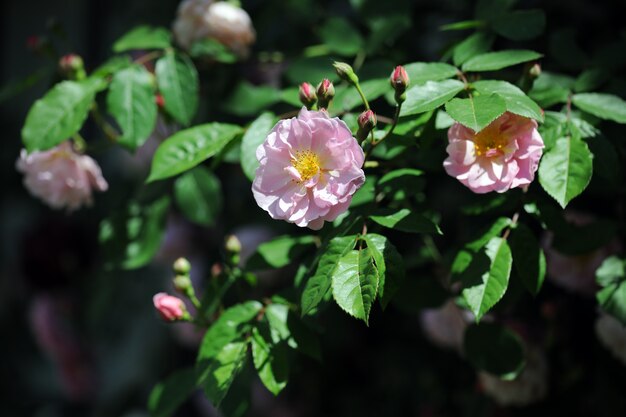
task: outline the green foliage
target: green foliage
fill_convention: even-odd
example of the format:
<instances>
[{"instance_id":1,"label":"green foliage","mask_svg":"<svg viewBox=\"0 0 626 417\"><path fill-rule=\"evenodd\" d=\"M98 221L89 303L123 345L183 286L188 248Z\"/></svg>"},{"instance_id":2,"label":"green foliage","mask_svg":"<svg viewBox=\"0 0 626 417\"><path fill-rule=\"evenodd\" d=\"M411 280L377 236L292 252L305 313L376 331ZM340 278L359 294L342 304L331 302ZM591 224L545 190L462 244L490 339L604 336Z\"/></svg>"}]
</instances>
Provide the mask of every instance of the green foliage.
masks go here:
<instances>
[{"instance_id":1,"label":"green foliage","mask_svg":"<svg viewBox=\"0 0 626 417\"><path fill-rule=\"evenodd\" d=\"M406 71L412 85L420 85L425 83L428 81L438 81L447 79L456 76L458 72L457 68L451 65L444 63L432 63L417 62L404 65Z\"/></svg>"},{"instance_id":2,"label":"green foliage","mask_svg":"<svg viewBox=\"0 0 626 417\"><path fill-rule=\"evenodd\" d=\"M118 140L120 144L133 150L141 146L150 135L154 128L157 116L157 107L155 102L154 87L151 74L143 67L134 65L114 73L107 97L107 107L109 112L115 119L122 130L122 134Z\"/></svg>"},{"instance_id":3,"label":"green foliage","mask_svg":"<svg viewBox=\"0 0 626 417\"><path fill-rule=\"evenodd\" d=\"M362 237L367 245L374 260L379 276L378 292L380 296L380 302L383 309L385 309L401 285L405 277L405 273L404 260L390 241L384 236L377 234L368 234Z\"/></svg>"},{"instance_id":4,"label":"green foliage","mask_svg":"<svg viewBox=\"0 0 626 417\"><path fill-rule=\"evenodd\" d=\"M506 110L512 113L522 116L534 119L540 122L544 120L541 108L519 88L505 81L489 80L483 80L472 83L472 86L475 92L481 94L495 94L502 98L505 102Z\"/></svg>"},{"instance_id":5,"label":"green foliage","mask_svg":"<svg viewBox=\"0 0 626 417\"><path fill-rule=\"evenodd\" d=\"M210 38L206 38L193 43L190 50L190 55L195 58L209 58L222 63L233 63L237 61L237 56L226 46L214 39Z\"/></svg>"},{"instance_id":6,"label":"green foliage","mask_svg":"<svg viewBox=\"0 0 626 417\"><path fill-rule=\"evenodd\" d=\"M174 195L178 206L186 218L197 224L208 226L213 226L222 209L222 192L220 180L210 171L204 167L199 166L182 175L174 182Z\"/></svg>"},{"instance_id":7,"label":"green foliage","mask_svg":"<svg viewBox=\"0 0 626 417\"><path fill-rule=\"evenodd\" d=\"M255 172L259 165L259 163L256 157L256 151L259 145L263 142L277 120L274 115L270 113L263 113L252 122L247 129L243 137L241 144L241 165L244 172L248 179L253 180L255 175Z\"/></svg>"},{"instance_id":8,"label":"green foliage","mask_svg":"<svg viewBox=\"0 0 626 417\"><path fill-rule=\"evenodd\" d=\"M332 52L345 56L352 56L357 54L364 46L364 40L360 34L348 20L338 17L333 17L325 21L327 22L320 28L320 38L329 49Z\"/></svg>"},{"instance_id":9,"label":"green foliage","mask_svg":"<svg viewBox=\"0 0 626 417\"><path fill-rule=\"evenodd\" d=\"M255 367L261 380L267 389L275 395L278 395L287 384L288 365L286 345L282 343L274 344L267 326L258 326L253 328L251 342L253 361Z\"/></svg>"},{"instance_id":10,"label":"green foliage","mask_svg":"<svg viewBox=\"0 0 626 417\"><path fill-rule=\"evenodd\" d=\"M466 330L464 340L464 352L467 356L468 360L478 369L499 377L504 380L514 380L525 367L524 346L522 340L516 333L504 326L492 323L482 323L480 324L471 326Z\"/></svg>"},{"instance_id":11,"label":"green foliage","mask_svg":"<svg viewBox=\"0 0 626 417\"><path fill-rule=\"evenodd\" d=\"M112 48L114 52L118 53L132 50L155 49L164 49L171 46L171 34L167 29L160 27L154 27L146 25L142 25L131 30L115 42Z\"/></svg>"},{"instance_id":12,"label":"green foliage","mask_svg":"<svg viewBox=\"0 0 626 417\"><path fill-rule=\"evenodd\" d=\"M194 368L185 368L176 371L166 379L155 386L150 394L148 401L148 409L152 417L168 417L174 414L177 408L189 397L196 387L196 372Z\"/></svg>"},{"instance_id":13,"label":"green foliage","mask_svg":"<svg viewBox=\"0 0 626 417\"><path fill-rule=\"evenodd\" d=\"M472 58L478 55L483 54L489 51L494 41L495 37L491 33L483 32L477 32L470 36L456 46L453 51L453 63L458 66L463 64Z\"/></svg>"},{"instance_id":14,"label":"green foliage","mask_svg":"<svg viewBox=\"0 0 626 417\"><path fill-rule=\"evenodd\" d=\"M315 238L311 236L294 237L288 236L281 236L268 242L260 244L256 252L247 263L247 267L251 269L272 268L278 268L283 267L293 262L298 257L311 245L315 243Z\"/></svg>"},{"instance_id":15,"label":"green foliage","mask_svg":"<svg viewBox=\"0 0 626 417\"><path fill-rule=\"evenodd\" d=\"M197 110L198 104L198 75L195 67L191 61L184 55L168 52L156 62L155 72L160 92L164 99L164 106L166 111L176 120L183 125L189 125L191 122Z\"/></svg>"},{"instance_id":16,"label":"green foliage","mask_svg":"<svg viewBox=\"0 0 626 417\"><path fill-rule=\"evenodd\" d=\"M586 143L580 139L573 137L562 137L557 140L554 146L545 153L539 166L539 181L544 190L564 208L574 198L582 193L590 182L593 170L593 157Z\"/></svg>"},{"instance_id":17,"label":"green foliage","mask_svg":"<svg viewBox=\"0 0 626 417\"><path fill-rule=\"evenodd\" d=\"M474 72L491 71L495 71L522 63L536 60L542 57L542 54L528 50L504 50L506 51L490 52L477 55L466 61L462 66L463 71Z\"/></svg>"},{"instance_id":18,"label":"green foliage","mask_svg":"<svg viewBox=\"0 0 626 417\"><path fill-rule=\"evenodd\" d=\"M523 224L518 224L512 232L508 241L510 246L513 259L513 266L517 275L521 280L526 289L534 296L538 294L544 281L546 272L546 261L545 256L536 238L530 229Z\"/></svg>"},{"instance_id":19,"label":"green foliage","mask_svg":"<svg viewBox=\"0 0 626 417\"><path fill-rule=\"evenodd\" d=\"M626 327L626 264L624 260L614 256L606 259L596 272L596 281L602 288L597 292L596 297L598 302L602 309L620 321Z\"/></svg>"},{"instance_id":20,"label":"green foliage","mask_svg":"<svg viewBox=\"0 0 626 417\"><path fill-rule=\"evenodd\" d=\"M573 94L572 103L582 110L602 119L615 121L622 124L626 124L626 101L625 101L618 97L610 94L590 93Z\"/></svg>"},{"instance_id":21,"label":"green foliage","mask_svg":"<svg viewBox=\"0 0 626 417\"><path fill-rule=\"evenodd\" d=\"M107 86L99 77L78 82L74 81L64 81L56 85L42 98L36 101L28 113L22 132L22 140L26 148L30 152L38 150L46 150L53 147L66 140L79 131L86 118L93 104L95 95Z\"/></svg>"},{"instance_id":22,"label":"green foliage","mask_svg":"<svg viewBox=\"0 0 626 417\"><path fill-rule=\"evenodd\" d=\"M441 231L438 225L428 218L421 214L407 209L394 210L390 209L369 216L371 220L385 227L411 233L424 233L441 234Z\"/></svg>"},{"instance_id":23,"label":"green foliage","mask_svg":"<svg viewBox=\"0 0 626 417\"><path fill-rule=\"evenodd\" d=\"M445 107L446 111L450 117L465 126L477 132L479 132L507 110L505 101L497 94L472 96L466 99L455 98L448 102Z\"/></svg>"},{"instance_id":24,"label":"green foliage","mask_svg":"<svg viewBox=\"0 0 626 417\"><path fill-rule=\"evenodd\" d=\"M109 267L118 267L124 269L136 269L148 264L156 253L160 246L164 231L167 213L170 203L170 198L166 195L148 204L142 204L134 202L122 211L116 212L101 222L99 240L106 254L107 263Z\"/></svg>"},{"instance_id":25,"label":"green foliage","mask_svg":"<svg viewBox=\"0 0 626 417\"><path fill-rule=\"evenodd\" d=\"M339 259L337 266L334 270L332 276L332 290L333 296L336 302L345 312L354 317L362 320L367 324L369 321L369 315L373 304L377 294L379 283L379 273L377 269L370 248L364 249L352 250Z\"/></svg>"},{"instance_id":26,"label":"green foliage","mask_svg":"<svg viewBox=\"0 0 626 417\"><path fill-rule=\"evenodd\" d=\"M417 114L432 110L444 104L451 99L464 88L464 84L456 80L445 80L443 81L429 81L422 85L412 87L408 89L406 93L407 97L402 107L401 116L405 116Z\"/></svg>"},{"instance_id":27,"label":"green foliage","mask_svg":"<svg viewBox=\"0 0 626 417\"><path fill-rule=\"evenodd\" d=\"M218 123L208 123L177 132L158 147L153 159L151 170L148 182L169 178L190 169L218 153L241 132L241 128L235 125Z\"/></svg>"}]
</instances>

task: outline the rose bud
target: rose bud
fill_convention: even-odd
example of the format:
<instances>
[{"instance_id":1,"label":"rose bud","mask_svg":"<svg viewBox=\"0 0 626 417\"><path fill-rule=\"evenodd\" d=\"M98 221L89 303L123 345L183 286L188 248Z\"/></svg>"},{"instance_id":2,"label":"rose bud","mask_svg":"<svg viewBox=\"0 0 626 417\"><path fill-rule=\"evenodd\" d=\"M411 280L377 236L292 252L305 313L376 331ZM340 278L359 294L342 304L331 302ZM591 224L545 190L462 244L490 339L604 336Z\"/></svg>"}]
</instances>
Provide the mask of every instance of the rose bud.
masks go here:
<instances>
[{"instance_id":1,"label":"rose bud","mask_svg":"<svg viewBox=\"0 0 626 417\"><path fill-rule=\"evenodd\" d=\"M328 79L324 79L317 85L318 106L320 109L324 109L328 107L335 94L334 84Z\"/></svg>"},{"instance_id":2,"label":"rose bud","mask_svg":"<svg viewBox=\"0 0 626 417\"><path fill-rule=\"evenodd\" d=\"M353 69L349 64L335 61L333 65L336 71L340 78L351 83L352 84L356 85L359 81L358 77L355 73Z\"/></svg>"},{"instance_id":3,"label":"rose bud","mask_svg":"<svg viewBox=\"0 0 626 417\"><path fill-rule=\"evenodd\" d=\"M160 94L156 94L155 98L155 102L158 107L162 109L165 105L165 102L164 97Z\"/></svg>"},{"instance_id":4,"label":"rose bud","mask_svg":"<svg viewBox=\"0 0 626 417\"><path fill-rule=\"evenodd\" d=\"M358 129L356 137L359 142L363 141L376 125L377 121L375 113L371 110L366 110L359 115L358 120L359 129Z\"/></svg>"},{"instance_id":5,"label":"rose bud","mask_svg":"<svg viewBox=\"0 0 626 417\"><path fill-rule=\"evenodd\" d=\"M171 322L188 318L188 314L184 302L180 299L162 292L154 295L153 300L154 306L161 317L165 321Z\"/></svg>"},{"instance_id":6,"label":"rose bud","mask_svg":"<svg viewBox=\"0 0 626 417\"><path fill-rule=\"evenodd\" d=\"M310 110L317 100L317 96L313 86L309 83L305 82L300 85L299 90L299 98L301 102L306 108Z\"/></svg>"},{"instance_id":7,"label":"rose bud","mask_svg":"<svg viewBox=\"0 0 626 417\"><path fill-rule=\"evenodd\" d=\"M181 257L176 260L173 265L173 270L175 274L180 275L189 275L190 270L191 266L189 262L186 258Z\"/></svg>"},{"instance_id":8,"label":"rose bud","mask_svg":"<svg viewBox=\"0 0 626 417\"><path fill-rule=\"evenodd\" d=\"M398 104L402 103L406 98L405 92L410 83L410 79L403 66L397 66L392 73L390 77L390 83L392 87L395 91L395 99Z\"/></svg>"},{"instance_id":9,"label":"rose bud","mask_svg":"<svg viewBox=\"0 0 626 417\"><path fill-rule=\"evenodd\" d=\"M528 73L531 78L534 79L538 78L541 74L541 67L539 63L535 63L535 64L531 66Z\"/></svg>"},{"instance_id":10,"label":"rose bud","mask_svg":"<svg viewBox=\"0 0 626 417\"><path fill-rule=\"evenodd\" d=\"M79 55L71 53L73 54L67 54L61 57L58 64L59 70L63 75L70 79L82 80L86 77L83 59Z\"/></svg>"}]
</instances>

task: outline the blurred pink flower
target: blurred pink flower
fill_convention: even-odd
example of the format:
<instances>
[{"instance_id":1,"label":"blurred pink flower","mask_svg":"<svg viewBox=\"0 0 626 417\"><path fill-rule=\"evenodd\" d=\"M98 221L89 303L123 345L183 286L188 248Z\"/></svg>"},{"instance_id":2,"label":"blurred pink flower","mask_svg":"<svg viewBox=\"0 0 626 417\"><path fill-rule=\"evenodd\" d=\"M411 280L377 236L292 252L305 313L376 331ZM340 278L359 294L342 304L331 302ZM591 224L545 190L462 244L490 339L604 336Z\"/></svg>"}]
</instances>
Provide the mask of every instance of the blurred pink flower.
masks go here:
<instances>
[{"instance_id":1,"label":"blurred pink flower","mask_svg":"<svg viewBox=\"0 0 626 417\"><path fill-rule=\"evenodd\" d=\"M546 396L548 389L548 364L544 352L535 347L530 347L526 353L526 361L525 368L517 378L511 381L503 380L497 376L482 372L478 374L479 380L486 394L493 398L495 402L502 406L525 406L536 402L542 399Z\"/></svg>"},{"instance_id":2,"label":"blurred pink flower","mask_svg":"<svg viewBox=\"0 0 626 417\"><path fill-rule=\"evenodd\" d=\"M275 219L281 219L299 226L319 230L326 221L332 221L348 209L353 195L364 184L365 178L362 168L364 161L363 151L344 122L336 118L332 118L324 111L309 111L303 107L298 117L278 122L261 145L257 149L256 156L260 163L252 188L257 204Z\"/></svg>"},{"instance_id":3,"label":"blurred pink flower","mask_svg":"<svg viewBox=\"0 0 626 417\"><path fill-rule=\"evenodd\" d=\"M25 174L24 183L31 194L41 199L54 209L66 207L69 211L75 210L84 205L92 205L92 190L103 191L108 190L108 185L102 174L100 167L91 157L77 153L70 142L66 141L49 150L29 154L23 149L16 163L17 170Z\"/></svg>"},{"instance_id":4,"label":"blurred pink flower","mask_svg":"<svg viewBox=\"0 0 626 417\"><path fill-rule=\"evenodd\" d=\"M477 134L472 130L458 123L454 124L448 131L449 144L447 150L449 156L444 162L444 167L447 173L456 178L475 193L485 193L493 191L501 193L513 188L530 184L533 180L545 145L537 130L537 124L534 120L506 112Z\"/></svg>"},{"instance_id":5,"label":"blurred pink flower","mask_svg":"<svg viewBox=\"0 0 626 417\"><path fill-rule=\"evenodd\" d=\"M185 316L186 310L184 302L180 299L174 296L169 295L166 293L161 292L154 295L153 300L154 306L157 310L159 314L164 321L174 321L182 319Z\"/></svg>"},{"instance_id":6,"label":"blurred pink flower","mask_svg":"<svg viewBox=\"0 0 626 417\"><path fill-rule=\"evenodd\" d=\"M440 347L461 351L463 343L464 333L469 324L473 321L473 313L458 307L452 298L439 308L435 309L427 309L422 312L420 316L420 322L424 332L428 339L434 344Z\"/></svg>"},{"instance_id":7,"label":"blurred pink flower","mask_svg":"<svg viewBox=\"0 0 626 417\"><path fill-rule=\"evenodd\" d=\"M254 43L256 36L251 20L246 11L228 2L207 0L184 0L179 7L177 17L173 25L173 33L178 43L185 49L189 49L194 42L204 39L212 38L226 46L239 56L244 57L248 55L249 46Z\"/></svg>"},{"instance_id":8,"label":"blurred pink flower","mask_svg":"<svg viewBox=\"0 0 626 417\"><path fill-rule=\"evenodd\" d=\"M626 366L626 326L625 326L615 318L606 313L602 312L595 322L596 334L601 343L606 348L619 360Z\"/></svg>"}]
</instances>

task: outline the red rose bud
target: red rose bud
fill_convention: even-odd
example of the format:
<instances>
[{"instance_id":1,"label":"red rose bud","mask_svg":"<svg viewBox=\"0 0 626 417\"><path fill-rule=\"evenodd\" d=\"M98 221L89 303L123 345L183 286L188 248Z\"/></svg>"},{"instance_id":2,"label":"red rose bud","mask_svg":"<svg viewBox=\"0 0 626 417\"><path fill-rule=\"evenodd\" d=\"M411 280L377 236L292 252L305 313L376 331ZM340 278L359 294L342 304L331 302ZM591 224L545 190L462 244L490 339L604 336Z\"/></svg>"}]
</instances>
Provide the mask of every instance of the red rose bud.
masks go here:
<instances>
[{"instance_id":1,"label":"red rose bud","mask_svg":"<svg viewBox=\"0 0 626 417\"><path fill-rule=\"evenodd\" d=\"M153 298L153 303L156 310L164 321L171 322L184 319L189 318L184 302L179 298L163 293L158 293Z\"/></svg>"},{"instance_id":2,"label":"red rose bud","mask_svg":"<svg viewBox=\"0 0 626 417\"><path fill-rule=\"evenodd\" d=\"M155 102L159 108L164 108L165 102L164 98L161 94L157 94L155 97Z\"/></svg>"},{"instance_id":3,"label":"red rose bud","mask_svg":"<svg viewBox=\"0 0 626 417\"><path fill-rule=\"evenodd\" d=\"M367 110L359 115L358 120L359 129L358 129L356 137L359 142L363 141L376 125L377 121L375 113L371 110Z\"/></svg>"},{"instance_id":4,"label":"red rose bud","mask_svg":"<svg viewBox=\"0 0 626 417\"><path fill-rule=\"evenodd\" d=\"M318 106L321 109L328 107L335 94L334 84L328 79L324 79L318 84L317 88Z\"/></svg>"},{"instance_id":5,"label":"red rose bud","mask_svg":"<svg viewBox=\"0 0 626 417\"><path fill-rule=\"evenodd\" d=\"M79 80L84 79L86 76L83 59L77 54L66 54L60 58L58 66L61 73L70 79L74 79Z\"/></svg>"},{"instance_id":6,"label":"red rose bud","mask_svg":"<svg viewBox=\"0 0 626 417\"><path fill-rule=\"evenodd\" d=\"M335 61L333 65L336 71L340 78L351 83L351 84L356 85L359 81L358 76L354 72L353 68L349 64Z\"/></svg>"},{"instance_id":7,"label":"red rose bud","mask_svg":"<svg viewBox=\"0 0 626 417\"><path fill-rule=\"evenodd\" d=\"M317 96L313 86L309 83L305 82L300 85L299 90L299 98L301 102L307 109L311 109L314 104L315 104L317 100Z\"/></svg>"},{"instance_id":8,"label":"red rose bud","mask_svg":"<svg viewBox=\"0 0 626 417\"><path fill-rule=\"evenodd\" d=\"M392 86L395 90L397 92L403 93L410 84L410 80L407 73L403 66L397 66L392 73L390 78L390 82Z\"/></svg>"}]
</instances>

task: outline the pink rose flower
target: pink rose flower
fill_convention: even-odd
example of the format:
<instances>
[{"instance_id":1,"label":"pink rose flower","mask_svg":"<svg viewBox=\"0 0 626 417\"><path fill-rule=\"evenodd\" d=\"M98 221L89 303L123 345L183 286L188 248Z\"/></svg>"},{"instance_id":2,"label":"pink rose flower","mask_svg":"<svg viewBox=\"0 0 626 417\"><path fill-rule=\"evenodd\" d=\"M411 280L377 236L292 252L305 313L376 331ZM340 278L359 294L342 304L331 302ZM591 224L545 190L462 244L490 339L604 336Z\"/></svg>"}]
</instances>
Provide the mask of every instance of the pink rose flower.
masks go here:
<instances>
[{"instance_id":1,"label":"pink rose flower","mask_svg":"<svg viewBox=\"0 0 626 417\"><path fill-rule=\"evenodd\" d=\"M296 118L279 121L266 138L264 143L257 148L256 156L260 163L252 188L257 204L275 219L281 219L299 226L319 230L326 221L332 221L348 209L353 195L363 184L365 180L364 172L361 168L364 162L363 151L344 122L336 118L332 118L324 111L309 111L304 107Z\"/></svg>"},{"instance_id":2,"label":"pink rose flower","mask_svg":"<svg viewBox=\"0 0 626 417\"><path fill-rule=\"evenodd\" d=\"M224 1L202 0L184 0L179 7L177 17L173 25L173 33L178 43L185 49L189 49L194 42L204 39L212 38L226 46L239 56L244 57L248 55L249 46L254 43L256 36L250 17L245 10Z\"/></svg>"},{"instance_id":3,"label":"pink rose flower","mask_svg":"<svg viewBox=\"0 0 626 417\"><path fill-rule=\"evenodd\" d=\"M16 163L17 170L25 174L24 183L31 194L39 198L55 209L66 207L70 211L75 210L84 205L92 205L92 190L106 191L108 186L96 161L86 155L82 155L73 150L71 142L67 141L49 150L29 154L23 149Z\"/></svg>"},{"instance_id":4,"label":"pink rose flower","mask_svg":"<svg viewBox=\"0 0 626 417\"><path fill-rule=\"evenodd\" d=\"M153 300L154 306L163 320L168 321L174 321L182 319L186 314L186 308L184 302L180 299L162 292L154 295Z\"/></svg>"},{"instance_id":5,"label":"pink rose flower","mask_svg":"<svg viewBox=\"0 0 626 417\"><path fill-rule=\"evenodd\" d=\"M537 123L533 120L507 112L498 118L478 133L458 123L454 124L448 131L449 144L446 149L449 155L443 164L447 173L456 178L475 193L484 193L495 191L501 193L513 188L530 184L533 180L545 145L537 130Z\"/></svg>"}]
</instances>

